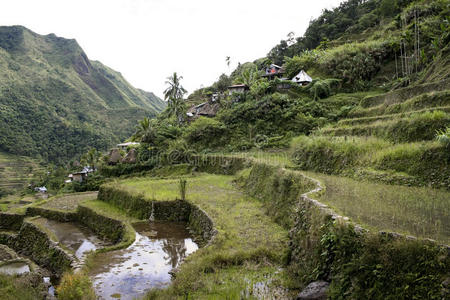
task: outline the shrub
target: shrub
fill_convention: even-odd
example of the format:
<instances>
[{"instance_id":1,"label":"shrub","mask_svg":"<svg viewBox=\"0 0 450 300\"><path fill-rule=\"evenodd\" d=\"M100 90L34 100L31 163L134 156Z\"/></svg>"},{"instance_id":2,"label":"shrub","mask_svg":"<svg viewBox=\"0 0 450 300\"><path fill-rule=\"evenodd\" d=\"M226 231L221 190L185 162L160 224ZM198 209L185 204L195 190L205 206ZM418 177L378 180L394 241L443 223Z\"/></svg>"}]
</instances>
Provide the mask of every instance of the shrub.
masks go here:
<instances>
[{"instance_id":1,"label":"shrub","mask_svg":"<svg viewBox=\"0 0 450 300\"><path fill-rule=\"evenodd\" d=\"M388 126L385 131L386 137L395 142L407 142L432 139L435 132L444 128L450 121L450 116L446 113L442 111L431 111L433 112L417 113L413 114L407 118L403 119Z\"/></svg>"},{"instance_id":2,"label":"shrub","mask_svg":"<svg viewBox=\"0 0 450 300\"><path fill-rule=\"evenodd\" d=\"M328 137L311 137L301 136L294 139L291 144L291 149L294 161L301 169L312 170L329 174L337 173L341 173L347 170L351 170L358 165L364 164L366 155L389 145L389 143L376 139L369 139L365 141L358 139L354 139L348 142L345 138L341 139L331 139Z\"/></svg>"},{"instance_id":3,"label":"shrub","mask_svg":"<svg viewBox=\"0 0 450 300\"><path fill-rule=\"evenodd\" d=\"M95 300L96 298L95 293L92 287L92 284L88 276L80 273L75 274L67 273L62 276L61 282L57 289L58 299L65 300Z\"/></svg>"},{"instance_id":4,"label":"shrub","mask_svg":"<svg viewBox=\"0 0 450 300\"><path fill-rule=\"evenodd\" d=\"M352 137L348 138L312 137L300 136L291 140L291 152L293 160L300 169L309 170L330 174L342 174L360 178L369 171L396 172L400 177L412 176L415 181L402 181L406 178L396 180L393 179L387 183L422 185L426 184L435 187L450 187L450 170L448 166L450 162L450 152L446 146L436 142L429 142L394 144L375 138L366 138ZM378 176L369 178L386 182L383 178Z\"/></svg>"},{"instance_id":5,"label":"shrub","mask_svg":"<svg viewBox=\"0 0 450 300\"><path fill-rule=\"evenodd\" d=\"M309 70L317 66L317 61L320 56L323 55L324 50L306 50L301 53L300 56L294 56L293 58L285 57L285 65L286 75L291 78L298 74L302 70Z\"/></svg>"},{"instance_id":6,"label":"shrub","mask_svg":"<svg viewBox=\"0 0 450 300\"><path fill-rule=\"evenodd\" d=\"M450 127L446 127L446 129L444 130L437 130L436 133L435 139L444 145L448 147L450 146Z\"/></svg>"},{"instance_id":7,"label":"shrub","mask_svg":"<svg viewBox=\"0 0 450 300\"><path fill-rule=\"evenodd\" d=\"M200 117L191 124L185 131L184 138L188 144L192 145L198 148L214 148L219 147L223 145L227 135L227 129L223 123L214 119L204 117Z\"/></svg>"},{"instance_id":8,"label":"shrub","mask_svg":"<svg viewBox=\"0 0 450 300\"><path fill-rule=\"evenodd\" d=\"M331 79L317 80L313 80L313 81L307 88L309 91L312 98L316 100L320 98L325 98L329 97L332 93L333 89L338 85L340 81L338 79L334 79L330 78Z\"/></svg>"},{"instance_id":9,"label":"shrub","mask_svg":"<svg viewBox=\"0 0 450 300\"><path fill-rule=\"evenodd\" d=\"M72 187L75 192L95 191L99 190L100 185L101 185L105 182L105 178L102 175L98 174L92 174L87 177L83 182L78 182L76 181L72 182Z\"/></svg>"},{"instance_id":10,"label":"shrub","mask_svg":"<svg viewBox=\"0 0 450 300\"><path fill-rule=\"evenodd\" d=\"M184 179L180 178L179 183L180 198L181 200L185 200L186 198L186 193L187 181Z\"/></svg>"}]
</instances>

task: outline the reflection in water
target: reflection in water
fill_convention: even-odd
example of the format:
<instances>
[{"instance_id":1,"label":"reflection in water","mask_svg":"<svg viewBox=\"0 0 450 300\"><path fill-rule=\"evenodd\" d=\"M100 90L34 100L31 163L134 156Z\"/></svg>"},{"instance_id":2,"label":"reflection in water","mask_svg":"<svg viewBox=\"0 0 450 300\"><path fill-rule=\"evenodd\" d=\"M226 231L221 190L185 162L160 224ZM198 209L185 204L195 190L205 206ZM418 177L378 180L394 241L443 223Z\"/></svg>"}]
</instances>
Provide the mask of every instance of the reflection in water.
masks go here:
<instances>
[{"instance_id":1,"label":"reflection in water","mask_svg":"<svg viewBox=\"0 0 450 300\"><path fill-rule=\"evenodd\" d=\"M15 275L19 275L27 273L31 272L30 271L30 269L27 263L23 262L13 262L11 263L5 264L1 266L0 267L0 274Z\"/></svg>"},{"instance_id":2,"label":"reflection in water","mask_svg":"<svg viewBox=\"0 0 450 300\"><path fill-rule=\"evenodd\" d=\"M169 273L172 269L178 266L186 256L196 251L198 247L192 240L184 224L169 222L144 222L133 224L136 231L136 239L134 243L126 249L101 254L96 258L95 265L90 275L93 279L94 286L97 294L101 299L112 299L120 296L120 299L131 299L141 296L151 288L161 288L166 286L170 283L171 277Z\"/></svg>"},{"instance_id":3,"label":"reflection in water","mask_svg":"<svg viewBox=\"0 0 450 300\"><path fill-rule=\"evenodd\" d=\"M39 218L32 221L38 223L42 226L44 226L49 230L55 235L59 242L67 248L75 252L75 256L80 259L86 252L98 249L105 244L91 232L85 228L75 225L72 223L64 223L51 220L44 218Z\"/></svg>"}]
</instances>

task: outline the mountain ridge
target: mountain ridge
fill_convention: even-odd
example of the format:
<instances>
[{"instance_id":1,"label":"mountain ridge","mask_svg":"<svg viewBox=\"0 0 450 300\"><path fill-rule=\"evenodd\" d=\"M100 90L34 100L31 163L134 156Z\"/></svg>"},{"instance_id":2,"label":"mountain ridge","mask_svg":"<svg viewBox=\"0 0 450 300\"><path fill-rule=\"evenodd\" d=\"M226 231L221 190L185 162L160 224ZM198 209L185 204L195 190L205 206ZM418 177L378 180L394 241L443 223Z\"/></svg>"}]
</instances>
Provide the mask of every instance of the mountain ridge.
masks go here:
<instances>
[{"instance_id":1,"label":"mountain ridge","mask_svg":"<svg viewBox=\"0 0 450 300\"><path fill-rule=\"evenodd\" d=\"M54 34L40 35L22 26L0 26L0 149L8 153L32 156L55 162L62 162L75 157L91 147L105 149L129 136L138 120L144 117L155 117L165 106L165 102L150 92L146 92L134 87L118 72L97 61L91 61L83 50L74 39L65 39Z\"/></svg>"}]
</instances>

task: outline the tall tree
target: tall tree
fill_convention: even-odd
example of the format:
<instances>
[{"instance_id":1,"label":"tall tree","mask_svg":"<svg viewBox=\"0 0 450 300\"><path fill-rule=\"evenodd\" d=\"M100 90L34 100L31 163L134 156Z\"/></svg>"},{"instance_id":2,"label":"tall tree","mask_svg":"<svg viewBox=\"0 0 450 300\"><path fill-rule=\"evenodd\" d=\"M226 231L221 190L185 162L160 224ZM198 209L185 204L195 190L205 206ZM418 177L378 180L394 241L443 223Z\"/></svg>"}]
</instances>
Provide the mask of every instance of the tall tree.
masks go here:
<instances>
[{"instance_id":1,"label":"tall tree","mask_svg":"<svg viewBox=\"0 0 450 300\"><path fill-rule=\"evenodd\" d=\"M84 154L81 158L82 163L87 163L89 167L91 167L94 171L96 168L96 166L99 161L101 157L101 152L97 151L97 149L93 148L91 148L88 152Z\"/></svg>"},{"instance_id":2,"label":"tall tree","mask_svg":"<svg viewBox=\"0 0 450 300\"><path fill-rule=\"evenodd\" d=\"M139 121L138 125L136 125L136 130L134 134L132 135L131 140L134 141L140 141L140 143L145 135L146 135L150 128L150 119L146 117L144 119Z\"/></svg>"},{"instance_id":3,"label":"tall tree","mask_svg":"<svg viewBox=\"0 0 450 300\"><path fill-rule=\"evenodd\" d=\"M178 76L176 72L174 72L173 75L168 77L166 83L168 86L164 93L164 97L168 102L168 108L169 114L177 117L179 124L183 121L184 117L184 113L185 107L183 97L187 92L181 84L182 76Z\"/></svg>"}]
</instances>

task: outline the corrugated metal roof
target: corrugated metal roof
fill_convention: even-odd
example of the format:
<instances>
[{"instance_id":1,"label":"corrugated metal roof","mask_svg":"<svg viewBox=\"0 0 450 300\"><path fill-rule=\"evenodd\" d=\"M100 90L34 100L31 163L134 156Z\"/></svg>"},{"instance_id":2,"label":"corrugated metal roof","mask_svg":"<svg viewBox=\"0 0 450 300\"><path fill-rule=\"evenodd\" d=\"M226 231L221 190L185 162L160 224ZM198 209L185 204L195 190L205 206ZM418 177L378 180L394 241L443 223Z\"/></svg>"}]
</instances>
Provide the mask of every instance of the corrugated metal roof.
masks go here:
<instances>
[{"instance_id":1,"label":"corrugated metal roof","mask_svg":"<svg viewBox=\"0 0 450 300\"><path fill-rule=\"evenodd\" d=\"M312 78L303 70L301 70L292 80L292 81L297 83L306 82L312 82Z\"/></svg>"}]
</instances>

